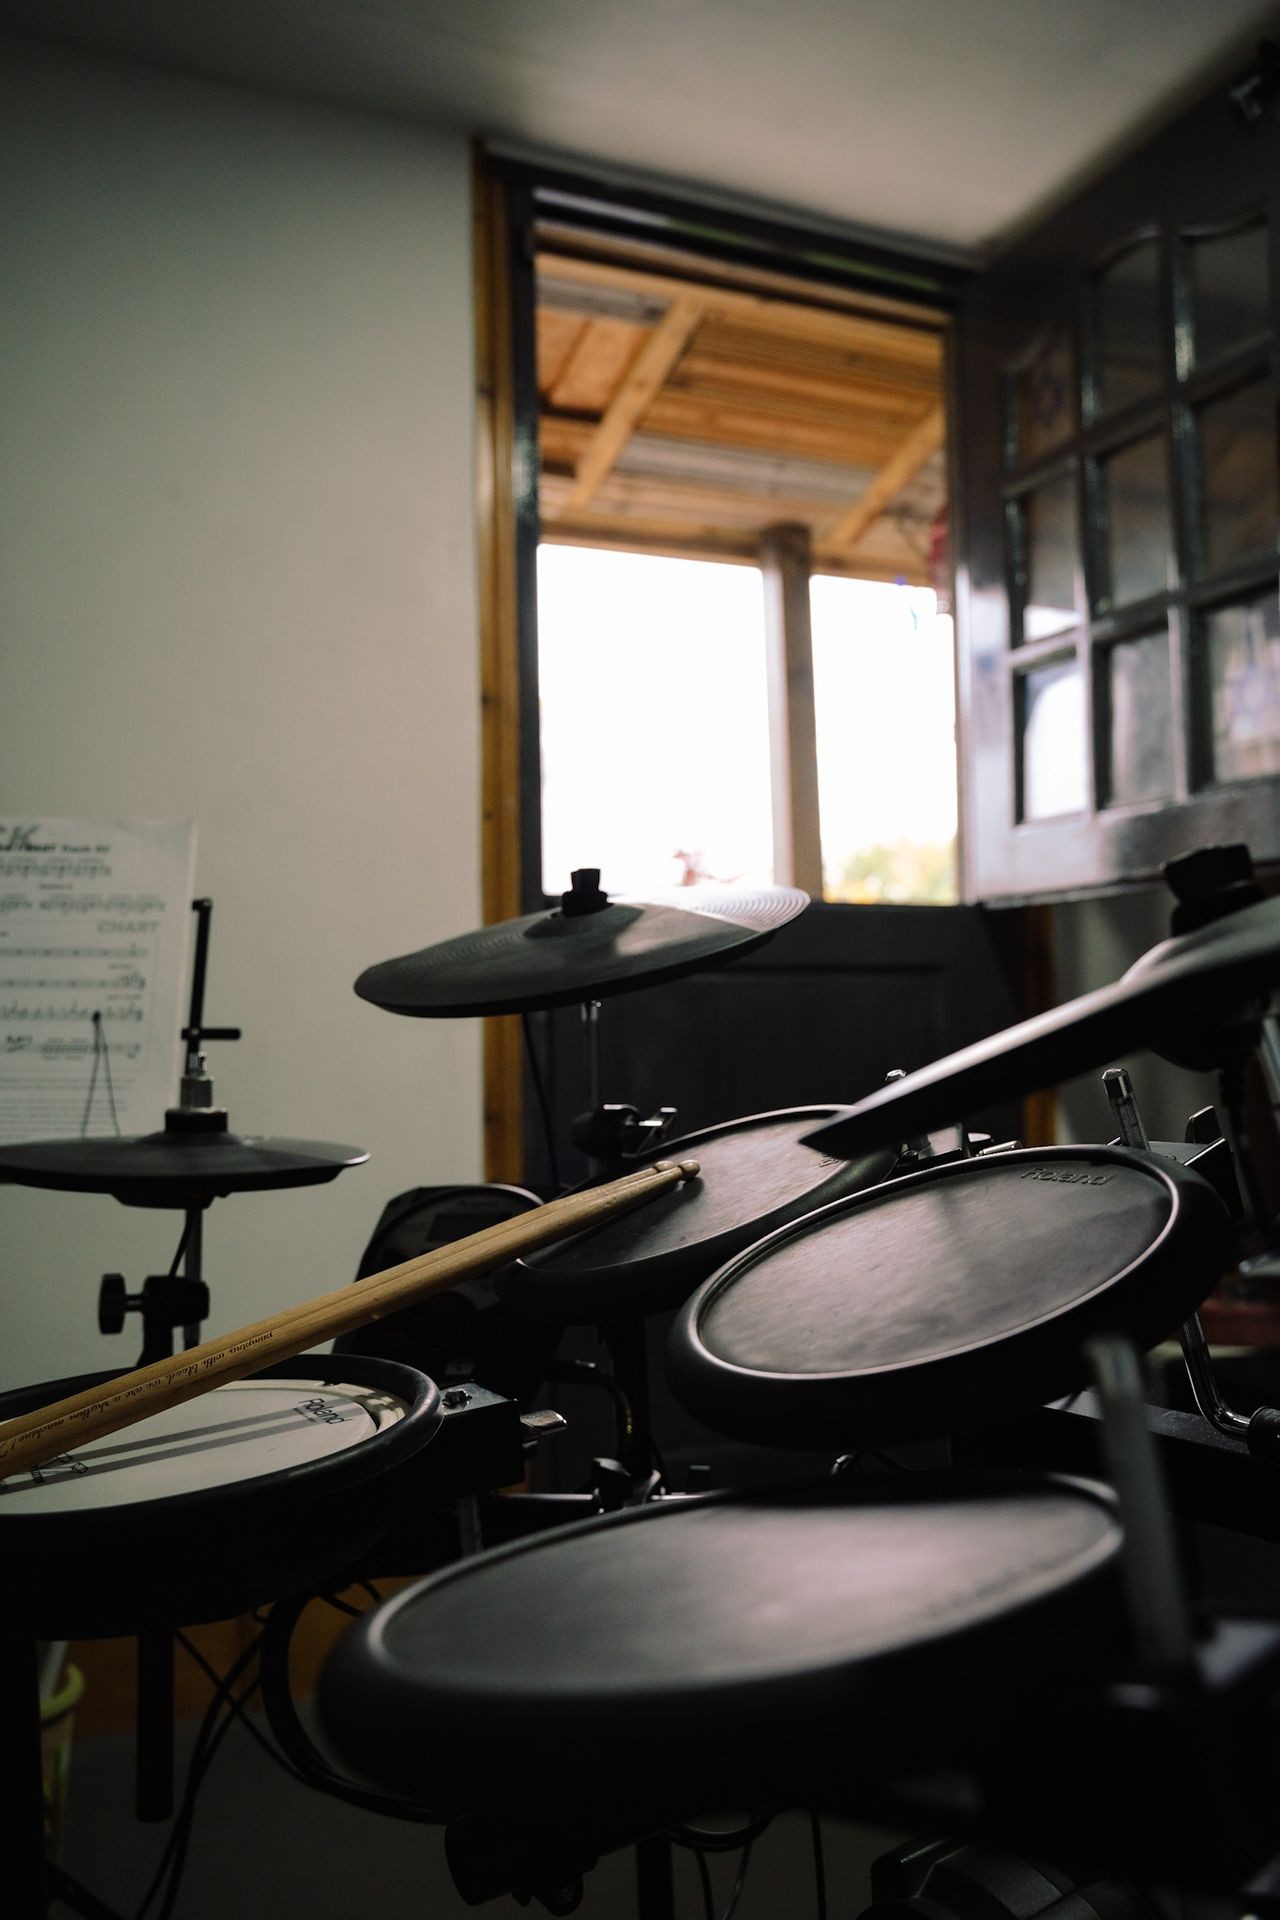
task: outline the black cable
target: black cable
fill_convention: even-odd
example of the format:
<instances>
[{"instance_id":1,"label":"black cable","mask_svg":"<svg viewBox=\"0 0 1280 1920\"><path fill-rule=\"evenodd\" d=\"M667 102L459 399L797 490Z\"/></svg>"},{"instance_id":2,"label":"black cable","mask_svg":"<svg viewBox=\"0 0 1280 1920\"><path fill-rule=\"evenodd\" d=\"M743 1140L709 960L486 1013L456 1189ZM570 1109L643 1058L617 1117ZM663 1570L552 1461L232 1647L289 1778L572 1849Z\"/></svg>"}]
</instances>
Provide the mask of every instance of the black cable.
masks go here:
<instances>
[{"instance_id":1,"label":"black cable","mask_svg":"<svg viewBox=\"0 0 1280 1920\"><path fill-rule=\"evenodd\" d=\"M740 1848L750 1846L770 1825L774 1817L772 1813L757 1815L740 1827L732 1829L706 1829L683 1825L669 1829L668 1836L675 1844L697 1851L710 1853L735 1851Z\"/></svg>"},{"instance_id":2,"label":"black cable","mask_svg":"<svg viewBox=\"0 0 1280 1920\"><path fill-rule=\"evenodd\" d=\"M188 1217L181 1234L168 1273L170 1279L174 1278L177 1274L187 1248L191 1230L191 1221Z\"/></svg>"},{"instance_id":3,"label":"black cable","mask_svg":"<svg viewBox=\"0 0 1280 1920\"><path fill-rule=\"evenodd\" d=\"M595 1361L568 1357L555 1357L549 1365L545 1380L553 1384L576 1384L595 1387L608 1394L613 1404L615 1420L615 1445L621 1458L626 1459L630 1452L635 1430L634 1412L629 1398L614 1375Z\"/></svg>"},{"instance_id":4,"label":"black cable","mask_svg":"<svg viewBox=\"0 0 1280 1920\"><path fill-rule=\"evenodd\" d=\"M267 1738L235 1699L229 1699L227 1704L231 1717L238 1718L243 1728L263 1751L286 1773L301 1784L306 1784L305 1778ZM175 1635L177 1642L210 1680L216 1689L220 1684L218 1673L191 1640L179 1630Z\"/></svg>"},{"instance_id":5,"label":"black cable","mask_svg":"<svg viewBox=\"0 0 1280 1920\"><path fill-rule=\"evenodd\" d=\"M702 1849L696 1849L694 1855L700 1879L703 1898L705 1920L715 1920L714 1898L710 1874L705 1853Z\"/></svg>"},{"instance_id":6,"label":"black cable","mask_svg":"<svg viewBox=\"0 0 1280 1920\"><path fill-rule=\"evenodd\" d=\"M292 1636L310 1597L303 1595L275 1603L264 1635L260 1667L263 1703L272 1734L287 1759L308 1785L353 1805L391 1817L422 1824L444 1824L451 1814L402 1797L360 1786L334 1771L299 1720L289 1687L288 1658Z\"/></svg>"},{"instance_id":7,"label":"black cable","mask_svg":"<svg viewBox=\"0 0 1280 1920\"><path fill-rule=\"evenodd\" d=\"M810 1812L810 1821L814 1861L816 1900L816 1920L827 1920L827 1905L824 1852L820 1817L817 1812Z\"/></svg>"},{"instance_id":8,"label":"black cable","mask_svg":"<svg viewBox=\"0 0 1280 1920\"><path fill-rule=\"evenodd\" d=\"M529 1013L521 1014L522 1029L527 1057L541 1119L553 1190L557 1194L562 1191L550 1109L542 1073L536 1056Z\"/></svg>"},{"instance_id":9,"label":"black cable","mask_svg":"<svg viewBox=\"0 0 1280 1920\"><path fill-rule=\"evenodd\" d=\"M220 1710L232 1696L233 1674L237 1677L257 1651L256 1641L237 1662L231 1673L220 1683L207 1709L194 1743L181 1803L151 1884L138 1910L135 1920L143 1920L179 1855L185 1856L184 1834L188 1833L194 1813L195 1800L218 1742L214 1730Z\"/></svg>"},{"instance_id":10,"label":"black cable","mask_svg":"<svg viewBox=\"0 0 1280 1920\"><path fill-rule=\"evenodd\" d=\"M319 1597L323 1599L327 1605L352 1619L361 1619L368 1610L354 1606L336 1595L328 1594Z\"/></svg>"},{"instance_id":11,"label":"black cable","mask_svg":"<svg viewBox=\"0 0 1280 1920\"><path fill-rule=\"evenodd\" d=\"M200 1725L193 1748L181 1805L152 1880L135 1915L135 1920L143 1920L157 1897L181 1845L184 1822L189 1825L194 1809L195 1799L218 1741L213 1735L220 1711L231 1697L235 1684L259 1653L261 1638L259 1634L244 1650L218 1684Z\"/></svg>"},{"instance_id":12,"label":"black cable","mask_svg":"<svg viewBox=\"0 0 1280 1920\"><path fill-rule=\"evenodd\" d=\"M259 1683L255 1680L238 1695L227 1695L227 1713L211 1737L202 1761L200 1772L182 1816L178 1841L164 1898L157 1912L156 1920L171 1920L180 1891L189 1853L198 1804L198 1793L227 1734L248 1701L257 1690Z\"/></svg>"},{"instance_id":13,"label":"black cable","mask_svg":"<svg viewBox=\"0 0 1280 1920\"><path fill-rule=\"evenodd\" d=\"M736 1879L728 1902L720 1920L731 1920L737 1908L744 1886L752 1851L753 1842L749 1841L744 1848ZM167 1916L162 1916L162 1920L167 1920Z\"/></svg>"}]
</instances>

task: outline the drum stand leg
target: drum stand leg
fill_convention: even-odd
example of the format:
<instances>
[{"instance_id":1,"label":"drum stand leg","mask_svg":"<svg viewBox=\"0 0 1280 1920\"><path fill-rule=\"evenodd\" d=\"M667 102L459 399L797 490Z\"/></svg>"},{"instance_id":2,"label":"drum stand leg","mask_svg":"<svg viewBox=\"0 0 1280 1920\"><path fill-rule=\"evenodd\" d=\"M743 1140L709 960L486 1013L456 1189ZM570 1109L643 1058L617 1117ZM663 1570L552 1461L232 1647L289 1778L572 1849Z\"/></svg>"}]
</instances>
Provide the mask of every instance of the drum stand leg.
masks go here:
<instances>
[{"instance_id":1,"label":"drum stand leg","mask_svg":"<svg viewBox=\"0 0 1280 1920\"><path fill-rule=\"evenodd\" d=\"M36 1640L12 1628L5 1633L7 1643L0 1661L0 1725L4 1726L13 1757L12 1791L0 1803L0 1859L3 1863L6 1908L16 1914L39 1916L45 1913L47 1893L45 1859L44 1801L38 1654Z\"/></svg>"},{"instance_id":2,"label":"drum stand leg","mask_svg":"<svg viewBox=\"0 0 1280 1920\"><path fill-rule=\"evenodd\" d=\"M165 1820L172 1816L174 1799L174 1655L173 1637L168 1629L150 1629L139 1633L136 1700L136 1813L139 1820L153 1822Z\"/></svg>"},{"instance_id":3,"label":"drum stand leg","mask_svg":"<svg viewBox=\"0 0 1280 1920\"><path fill-rule=\"evenodd\" d=\"M638 1842L635 1849L636 1869L637 1912L640 1920L675 1920L672 1842L663 1834L655 1834Z\"/></svg>"},{"instance_id":4,"label":"drum stand leg","mask_svg":"<svg viewBox=\"0 0 1280 1920\"><path fill-rule=\"evenodd\" d=\"M611 1358L615 1377L632 1410L633 1429L623 1462L635 1483L643 1480L649 1473L653 1464L653 1449L645 1322L637 1318L605 1325L600 1331Z\"/></svg>"}]
</instances>

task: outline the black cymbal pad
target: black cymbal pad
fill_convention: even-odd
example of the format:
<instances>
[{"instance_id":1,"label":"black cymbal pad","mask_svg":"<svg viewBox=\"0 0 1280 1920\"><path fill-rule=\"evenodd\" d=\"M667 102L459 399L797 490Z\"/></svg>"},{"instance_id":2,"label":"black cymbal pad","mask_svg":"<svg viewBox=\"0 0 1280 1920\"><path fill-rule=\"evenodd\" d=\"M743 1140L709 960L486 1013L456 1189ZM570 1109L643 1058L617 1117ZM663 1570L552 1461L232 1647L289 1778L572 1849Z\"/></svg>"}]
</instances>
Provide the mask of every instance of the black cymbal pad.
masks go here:
<instances>
[{"instance_id":1,"label":"black cymbal pad","mask_svg":"<svg viewBox=\"0 0 1280 1920\"><path fill-rule=\"evenodd\" d=\"M864 1152L1079 1075L1145 1045L1173 1060L1202 1067L1219 1062L1218 1035L1249 1012L1251 1002L1280 983L1280 900L1268 899L1230 914L1205 927L1159 944L1136 962L1119 981L1080 996L916 1070L863 1098L813 1134L813 1144L830 1153Z\"/></svg>"},{"instance_id":2,"label":"black cymbal pad","mask_svg":"<svg viewBox=\"0 0 1280 1920\"><path fill-rule=\"evenodd\" d=\"M536 1010L608 996L670 979L756 947L807 905L809 896L794 888L766 888L751 892L693 887L649 903L610 902L598 910L568 917L559 909L506 921L370 967L357 978L355 992L385 1010L417 1017L453 1017Z\"/></svg>"},{"instance_id":3,"label":"black cymbal pad","mask_svg":"<svg viewBox=\"0 0 1280 1920\"><path fill-rule=\"evenodd\" d=\"M107 1193L128 1205L187 1208L235 1192L271 1190L323 1183L369 1158L365 1149L326 1142L239 1135L223 1131L186 1133L164 1130L149 1135L118 1138L64 1139L0 1146L0 1181L62 1191Z\"/></svg>"}]
</instances>

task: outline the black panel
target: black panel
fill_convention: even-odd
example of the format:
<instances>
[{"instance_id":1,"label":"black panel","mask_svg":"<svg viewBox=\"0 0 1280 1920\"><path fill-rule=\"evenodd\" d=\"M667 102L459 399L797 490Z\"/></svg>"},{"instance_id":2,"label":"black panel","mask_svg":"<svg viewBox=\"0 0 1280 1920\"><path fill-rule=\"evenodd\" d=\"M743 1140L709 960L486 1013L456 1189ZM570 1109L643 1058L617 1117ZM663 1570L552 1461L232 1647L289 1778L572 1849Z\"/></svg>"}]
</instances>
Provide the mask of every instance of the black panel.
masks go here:
<instances>
[{"instance_id":1,"label":"black panel","mask_svg":"<svg viewBox=\"0 0 1280 1920\"><path fill-rule=\"evenodd\" d=\"M963 908L814 906L751 955L733 965L612 1000L600 1010L602 1098L649 1109L675 1104L679 1132L777 1108L849 1100L878 1086L892 1068L910 1069L1011 1023L1019 1016L1015 990L1020 924L1016 917ZM565 1141L571 1116L588 1106L583 1022L575 1009L533 1017L537 1045L547 1065L558 1142ZM531 1185L547 1184L549 1170L536 1109L530 1098L526 1125ZM1017 1110L1011 1104L979 1118L1002 1138L1017 1132ZM578 1180L586 1170L581 1155L562 1155L561 1178Z\"/></svg>"}]
</instances>

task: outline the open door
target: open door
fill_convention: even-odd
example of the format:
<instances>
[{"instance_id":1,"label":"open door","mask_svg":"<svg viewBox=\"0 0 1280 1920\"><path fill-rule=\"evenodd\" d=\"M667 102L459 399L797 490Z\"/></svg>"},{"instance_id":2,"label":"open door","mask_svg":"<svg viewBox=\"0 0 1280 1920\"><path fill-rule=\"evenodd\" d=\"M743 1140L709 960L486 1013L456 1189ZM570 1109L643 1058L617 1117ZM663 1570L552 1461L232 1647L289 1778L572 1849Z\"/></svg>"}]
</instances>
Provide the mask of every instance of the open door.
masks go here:
<instances>
[{"instance_id":1,"label":"open door","mask_svg":"<svg viewBox=\"0 0 1280 1920\"><path fill-rule=\"evenodd\" d=\"M815 638L810 629L810 576L881 579L891 594L932 578L928 535L944 498L942 375L960 276L954 268L608 189L506 170L514 422L509 444L527 451L515 544L518 653L507 710L519 715L519 749L505 763L520 768L519 897L490 904L493 919L554 906L568 865L601 866L606 890L647 898L600 846L605 799L619 791L664 858L703 841L667 816L661 785L674 777L680 736L671 713L658 712L637 771L625 766L607 721L576 719L593 662L575 671L575 724L611 748L568 809L554 749L538 580L538 544L727 563L723 571L757 566L764 591L770 735L755 802L773 806L772 867L748 877L806 886L816 905L749 960L607 1001L600 1024L600 1097L640 1107L676 1106L680 1132L766 1110L856 1098L896 1067L910 1068L1012 1021L1020 1011L1022 917L957 905L852 904L830 855L829 811L815 759ZM549 1092L554 1137L563 1146L570 1117L590 1104L581 1015L574 1009L532 1018L532 1039ZM906 751L920 727L919 692L896 718L845 692L816 724L837 732L846 772L875 778L857 761L868 726ZM490 1176L553 1184L538 1105L527 1083L522 1164L490 1158ZM653 635L637 636L624 666L684 691L677 661L663 669ZM543 827L553 798L578 831L575 858L550 859ZM582 1156L561 1152L559 1177L581 1178ZM728 724L710 708L697 752ZM604 605L597 654L622 621ZM487 1107L496 1115L507 1096L491 1074ZM512 853L510 837L494 851L493 869ZM1018 1124L1008 1113L991 1119L1003 1134Z\"/></svg>"},{"instance_id":2,"label":"open door","mask_svg":"<svg viewBox=\"0 0 1280 1920\"><path fill-rule=\"evenodd\" d=\"M955 524L965 890L971 900L1041 900L1151 879L1164 861L1200 843L1246 839L1260 861L1280 860L1280 609L1278 603L1277 342L1280 337L1280 55L1264 48L1264 65L1215 93L1040 224L962 293L956 331L954 414L958 460Z\"/></svg>"}]
</instances>

